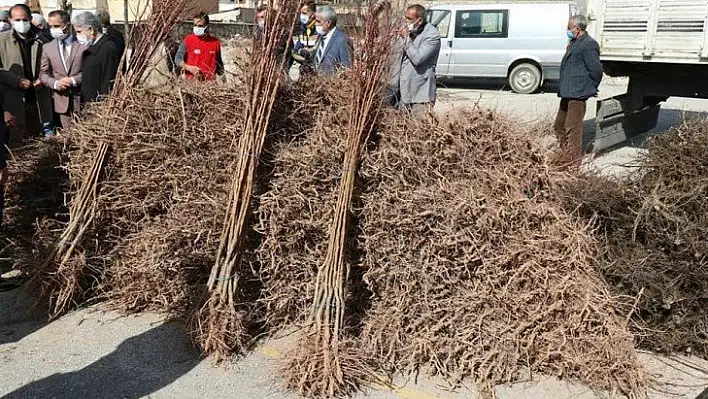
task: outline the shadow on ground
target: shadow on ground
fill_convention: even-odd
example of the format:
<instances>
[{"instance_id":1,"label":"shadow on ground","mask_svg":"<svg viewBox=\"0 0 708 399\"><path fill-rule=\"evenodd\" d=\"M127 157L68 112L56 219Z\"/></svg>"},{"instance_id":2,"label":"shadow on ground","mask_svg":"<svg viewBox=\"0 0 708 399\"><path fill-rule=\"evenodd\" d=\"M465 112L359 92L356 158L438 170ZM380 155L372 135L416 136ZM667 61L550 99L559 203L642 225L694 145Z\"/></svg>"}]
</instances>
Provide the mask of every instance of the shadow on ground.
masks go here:
<instances>
[{"instance_id":1,"label":"shadow on ground","mask_svg":"<svg viewBox=\"0 0 708 399\"><path fill-rule=\"evenodd\" d=\"M648 132L642 133L632 137L625 141L597 152L601 154L613 151L619 148L643 148L646 142L647 138L665 133L678 124L685 120L708 117L708 113L704 112L683 111L681 110L666 108L662 106L659 113L658 121L656 127ZM583 126L583 146L588 154L593 151L593 146L596 136L596 119L585 120Z\"/></svg>"},{"instance_id":2,"label":"shadow on ground","mask_svg":"<svg viewBox=\"0 0 708 399\"><path fill-rule=\"evenodd\" d=\"M170 384L197 366L200 362L199 355L190 346L186 339L182 326L175 323L171 323L158 326L123 342L113 352L91 364L75 372L52 375L24 386L4 396L3 399L35 398L139 398L147 396Z\"/></svg>"},{"instance_id":3,"label":"shadow on ground","mask_svg":"<svg viewBox=\"0 0 708 399\"><path fill-rule=\"evenodd\" d=\"M462 89L477 90L483 90L504 91L511 92L511 89L505 79L477 78L454 78L450 79L438 79L437 84L438 88ZM557 93L559 89L559 85L557 81L546 81L536 93Z\"/></svg>"},{"instance_id":4,"label":"shadow on ground","mask_svg":"<svg viewBox=\"0 0 708 399\"><path fill-rule=\"evenodd\" d=\"M0 293L0 345L16 342L42 328L48 324L46 314L40 314L33 306L35 301L31 296L21 289L16 289L12 291Z\"/></svg>"},{"instance_id":5,"label":"shadow on ground","mask_svg":"<svg viewBox=\"0 0 708 399\"><path fill-rule=\"evenodd\" d=\"M65 219L64 194L68 189L68 177L61 166L62 149L59 141L30 141L11 143L8 163L10 172L9 181L5 189L5 204L4 217L0 239L0 273L12 272L18 284L27 276L32 274L43 258L47 248L53 244L53 237ZM12 291L0 293L0 344L16 342L46 325L47 315L41 305L35 307L35 300L26 292L18 288ZM32 292L37 287L23 287Z\"/></svg>"}]
</instances>

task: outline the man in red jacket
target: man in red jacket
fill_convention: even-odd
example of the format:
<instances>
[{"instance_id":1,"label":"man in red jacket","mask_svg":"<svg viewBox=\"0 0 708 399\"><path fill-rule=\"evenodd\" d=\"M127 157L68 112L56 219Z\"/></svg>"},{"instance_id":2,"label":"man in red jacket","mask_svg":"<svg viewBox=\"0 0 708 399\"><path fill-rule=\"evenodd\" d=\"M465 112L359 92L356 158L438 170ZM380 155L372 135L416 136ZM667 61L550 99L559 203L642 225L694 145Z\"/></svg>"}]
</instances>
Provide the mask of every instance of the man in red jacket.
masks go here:
<instances>
[{"instance_id":1,"label":"man in red jacket","mask_svg":"<svg viewBox=\"0 0 708 399\"><path fill-rule=\"evenodd\" d=\"M175 65L183 70L187 79L210 80L215 79L216 75L222 75L224 70L219 39L212 35L209 30L209 18L206 13L201 12L194 17L194 22L193 33L186 36L180 45L175 58Z\"/></svg>"}]
</instances>

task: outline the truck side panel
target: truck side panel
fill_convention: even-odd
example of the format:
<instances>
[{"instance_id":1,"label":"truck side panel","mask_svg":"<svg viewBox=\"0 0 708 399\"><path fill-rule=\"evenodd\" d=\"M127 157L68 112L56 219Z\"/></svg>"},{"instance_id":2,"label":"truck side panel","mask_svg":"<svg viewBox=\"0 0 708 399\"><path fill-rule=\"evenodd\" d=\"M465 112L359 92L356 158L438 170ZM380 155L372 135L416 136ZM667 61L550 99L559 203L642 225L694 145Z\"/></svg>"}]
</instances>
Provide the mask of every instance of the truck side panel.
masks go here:
<instances>
[{"instance_id":1,"label":"truck side panel","mask_svg":"<svg viewBox=\"0 0 708 399\"><path fill-rule=\"evenodd\" d=\"M591 32L597 39L601 47L602 60L682 63L697 64L708 63L708 39L706 27L708 23L708 0L594 0L590 5Z\"/></svg>"},{"instance_id":2,"label":"truck side panel","mask_svg":"<svg viewBox=\"0 0 708 399\"><path fill-rule=\"evenodd\" d=\"M653 46L647 49L652 57L675 59L691 58L699 62L704 41L706 17L708 10L708 1L674 0L659 0L657 12L657 20Z\"/></svg>"},{"instance_id":3,"label":"truck side panel","mask_svg":"<svg viewBox=\"0 0 708 399\"><path fill-rule=\"evenodd\" d=\"M597 30L594 34L600 45L602 55L609 57L619 57L628 55L641 56L646 40L649 15L649 2L645 2L633 0L605 0L595 2L599 8L591 10L591 17L597 17L596 26Z\"/></svg>"}]
</instances>

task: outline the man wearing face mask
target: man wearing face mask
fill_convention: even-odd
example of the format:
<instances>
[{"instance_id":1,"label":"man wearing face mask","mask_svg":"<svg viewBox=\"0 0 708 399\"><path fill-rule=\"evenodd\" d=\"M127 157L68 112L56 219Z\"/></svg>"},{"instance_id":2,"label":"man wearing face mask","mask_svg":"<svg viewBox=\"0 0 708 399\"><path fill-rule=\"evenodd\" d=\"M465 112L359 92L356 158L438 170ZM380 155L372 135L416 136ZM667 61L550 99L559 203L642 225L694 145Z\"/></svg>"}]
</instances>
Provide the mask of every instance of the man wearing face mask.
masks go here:
<instances>
[{"instance_id":1,"label":"man wearing face mask","mask_svg":"<svg viewBox=\"0 0 708 399\"><path fill-rule=\"evenodd\" d=\"M5 109L16 117L17 123L17 130L10 136L13 141L19 141L28 136L38 136L42 131L42 124L51 125L53 117L52 112L50 94L39 79L42 48L43 43L39 35L39 30L31 24L31 11L25 4L18 4L10 8L9 12L13 27L11 31L0 33L0 68L13 74L20 84L6 84L4 99Z\"/></svg>"},{"instance_id":2,"label":"man wearing face mask","mask_svg":"<svg viewBox=\"0 0 708 399\"><path fill-rule=\"evenodd\" d=\"M314 57L319 37L316 28L316 17L315 19L316 6L314 2L308 2L301 7L299 18L299 34L293 38L294 43L292 53L292 58L300 64L299 72L300 76L310 75L314 74Z\"/></svg>"},{"instance_id":3,"label":"man wearing face mask","mask_svg":"<svg viewBox=\"0 0 708 399\"><path fill-rule=\"evenodd\" d=\"M102 26L99 19L93 14L89 12L82 12L75 16L73 23L78 44L82 45L87 47L83 53L81 68L82 72L80 85L81 89L81 103L87 103L96 101L109 94L117 73L119 61L117 47L111 39L102 33Z\"/></svg>"},{"instance_id":4,"label":"man wearing face mask","mask_svg":"<svg viewBox=\"0 0 708 399\"><path fill-rule=\"evenodd\" d=\"M561 64L559 96L561 100L559 110L554 125L554 129L559 142L560 150L568 162L577 167L582 159L582 148L583 122L586 109L586 101L597 94L603 75L603 69L600 59L600 52L598 43L586 33L587 17L580 15L576 15L569 20L567 33L570 41Z\"/></svg>"},{"instance_id":5,"label":"man wearing face mask","mask_svg":"<svg viewBox=\"0 0 708 399\"><path fill-rule=\"evenodd\" d=\"M193 33L186 36L180 45L175 58L175 65L183 70L186 79L210 80L214 80L217 75L223 75L224 71L223 63L221 52L220 40L211 34L209 30L209 17L205 12L200 12L194 18L194 22Z\"/></svg>"},{"instance_id":6,"label":"man wearing face mask","mask_svg":"<svg viewBox=\"0 0 708 399\"><path fill-rule=\"evenodd\" d=\"M0 14L0 33L3 32L8 31L12 29L12 26L9 20L9 12L1 9Z\"/></svg>"},{"instance_id":7,"label":"man wearing face mask","mask_svg":"<svg viewBox=\"0 0 708 399\"><path fill-rule=\"evenodd\" d=\"M325 6L317 9L316 14L316 30L320 37L315 56L315 63L317 72L326 75L330 75L336 73L339 68L350 68L352 65L352 44L347 34L337 28L337 15L334 9L330 6Z\"/></svg>"},{"instance_id":8,"label":"man wearing face mask","mask_svg":"<svg viewBox=\"0 0 708 399\"><path fill-rule=\"evenodd\" d=\"M83 54L87 46L79 44L72 32L69 13L61 10L56 10L49 13L49 20L50 32L54 40L43 47L40 80L53 91L54 110L59 116L61 127L65 129L69 127L72 119L72 115L80 110L80 106Z\"/></svg>"},{"instance_id":9,"label":"man wearing face mask","mask_svg":"<svg viewBox=\"0 0 708 399\"><path fill-rule=\"evenodd\" d=\"M439 32L434 26L425 21L425 9L420 5L412 5L407 8L405 15L406 26L398 33L403 41L403 55L400 72L400 101L403 108L408 110L418 117L423 117L429 115L436 100L436 83L435 70L441 46Z\"/></svg>"},{"instance_id":10,"label":"man wearing face mask","mask_svg":"<svg viewBox=\"0 0 708 399\"><path fill-rule=\"evenodd\" d=\"M53 40L50 34L48 26L46 21L42 15L38 13L32 13L31 21L32 25L36 27L40 33L37 35L42 39L43 43L47 43Z\"/></svg>"}]
</instances>

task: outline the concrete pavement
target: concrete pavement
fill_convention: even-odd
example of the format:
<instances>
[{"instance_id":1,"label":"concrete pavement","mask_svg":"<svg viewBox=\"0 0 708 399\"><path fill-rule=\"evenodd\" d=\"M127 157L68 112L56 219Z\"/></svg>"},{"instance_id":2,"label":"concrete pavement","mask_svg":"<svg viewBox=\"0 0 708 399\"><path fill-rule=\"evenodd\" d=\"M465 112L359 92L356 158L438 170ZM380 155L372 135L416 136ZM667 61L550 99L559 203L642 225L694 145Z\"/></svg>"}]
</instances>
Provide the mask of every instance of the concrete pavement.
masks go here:
<instances>
[{"instance_id":1,"label":"concrete pavement","mask_svg":"<svg viewBox=\"0 0 708 399\"><path fill-rule=\"evenodd\" d=\"M163 316L152 314L126 317L95 307L74 312L50 323L34 321L26 314L31 302L16 291L0 294L0 398L139 398L292 398L296 396L282 390L279 369L282 363L282 356L292 345L291 339L286 338L262 343L255 351L230 363L216 366L209 360L203 360L188 343L183 325L178 322L167 323ZM531 124L547 121L554 116L558 101L554 92L529 95L518 95L484 82L455 82L440 90L439 111L445 111L476 103L485 108L494 108ZM659 382L657 386L678 398L693 399L708 385L708 362L699 359L682 357L669 358L641 353L642 361ZM538 375L534 381L495 388L498 398L558 399L573 398L585 399L620 397L616 394L592 392L589 388ZM421 377L416 381L399 378L394 388L374 387L355 397L424 399L431 398L477 398L477 392L468 386L451 393L445 389L445 381ZM700 114L708 110L708 101L699 100L671 99L664 105L656 132L665 130L683 117ZM622 164L635 158L640 149L635 142L593 159L592 166L614 173L625 169ZM608 96L621 93L627 88L621 83L609 82L601 86L601 96ZM665 391L654 391L651 398L665 398L670 395ZM592 100L585 120L594 118L595 108Z\"/></svg>"},{"instance_id":2,"label":"concrete pavement","mask_svg":"<svg viewBox=\"0 0 708 399\"><path fill-rule=\"evenodd\" d=\"M227 364L214 365L212 361L201 359L188 342L183 324L179 322L167 322L163 316L148 313L135 316L124 316L96 307L75 311L51 323L35 322L25 314L30 302L16 291L0 295L0 397L5 398L231 398L296 398L282 389L280 375L283 355L293 346L293 336L263 342L252 352ZM649 369L676 398L693 399L708 385L708 362L694 358L666 358L642 353L642 361ZM496 387L497 398L562 399L568 398L587 399L622 397L616 394L594 392L586 387L543 376L536 376L534 381ZM392 399L479 398L474 388L463 387L452 393L445 389L446 385L443 380L421 377L417 380L398 378L395 387L371 387L354 398ZM666 398L666 392L653 392L652 398Z\"/></svg>"}]
</instances>

